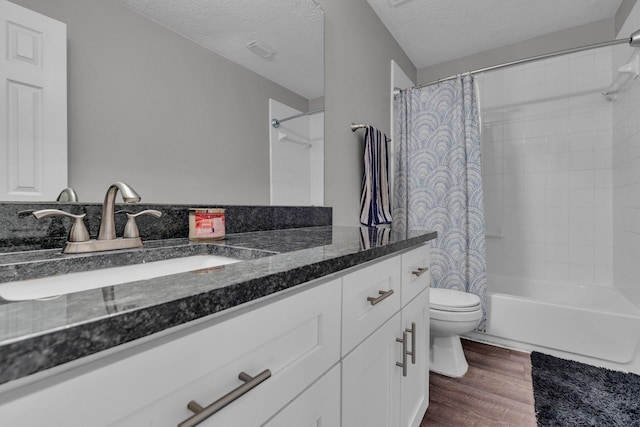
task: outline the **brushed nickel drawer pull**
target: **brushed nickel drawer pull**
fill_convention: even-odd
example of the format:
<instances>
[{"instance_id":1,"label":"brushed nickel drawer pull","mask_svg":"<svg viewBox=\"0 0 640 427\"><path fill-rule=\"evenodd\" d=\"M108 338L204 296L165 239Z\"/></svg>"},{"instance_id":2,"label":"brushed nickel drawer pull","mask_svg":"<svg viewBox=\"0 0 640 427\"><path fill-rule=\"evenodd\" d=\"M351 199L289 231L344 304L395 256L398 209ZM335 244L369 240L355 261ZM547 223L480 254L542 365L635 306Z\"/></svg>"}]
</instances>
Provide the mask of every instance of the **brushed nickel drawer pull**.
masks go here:
<instances>
[{"instance_id":1,"label":"brushed nickel drawer pull","mask_svg":"<svg viewBox=\"0 0 640 427\"><path fill-rule=\"evenodd\" d=\"M367 301L368 301L372 304L370 305L375 305L390 296L394 293L394 289L391 289L387 291L379 291L380 296L376 297L367 297Z\"/></svg>"},{"instance_id":2,"label":"brushed nickel drawer pull","mask_svg":"<svg viewBox=\"0 0 640 427\"><path fill-rule=\"evenodd\" d=\"M411 355L412 359L412 364L416 364L416 326L415 322L412 322L410 330L408 327L405 331L408 333L411 333L411 346L412 350L407 352L408 355Z\"/></svg>"},{"instance_id":3,"label":"brushed nickel drawer pull","mask_svg":"<svg viewBox=\"0 0 640 427\"><path fill-rule=\"evenodd\" d=\"M254 377L252 377L244 372L239 373L239 377L244 383L233 390L224 396L220 398L205 408L194 401L190 401L186 407L195 414L178 425L178 427L192 427L197 425L226 406L246 393L267 379L271 376L271 371L267 369Z\"/></svg>"},{"instance_id":4,"label":"brushed nickel drawer pull","mask_svg":"<svg viewBox=\"0 0 640 427\"><path fill-rule=\"evenodd\" d=\"M396 366L401 367L402 369L402 374L405 378L407 375L407 331L406 329L403 333L403 339L397 338L396 337L396 341L402 343L402 355L403 360L402 363L398 362L396 362Z\"/></svg>"},{"instance_id":5,"label":"brushed nickel drawer pull","mask_svg":"<svg viewBox=\"0 0 640 427\"><path fill-rule=\"evenodd\" d=\"M428 267L420 267L413 271L412 270L412 274L418 277L420 276L429 270Z\"/></svg>"}]
</instances>

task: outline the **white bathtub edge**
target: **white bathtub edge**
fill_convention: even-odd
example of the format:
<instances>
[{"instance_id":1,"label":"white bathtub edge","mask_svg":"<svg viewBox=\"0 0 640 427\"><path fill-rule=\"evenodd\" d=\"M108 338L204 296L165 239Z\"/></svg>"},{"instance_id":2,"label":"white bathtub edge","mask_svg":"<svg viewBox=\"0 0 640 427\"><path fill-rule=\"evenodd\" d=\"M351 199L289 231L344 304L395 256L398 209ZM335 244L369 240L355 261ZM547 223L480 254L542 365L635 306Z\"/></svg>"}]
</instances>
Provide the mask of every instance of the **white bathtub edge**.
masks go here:
<instances>
[{"instance_id":1,"label":"white bathtub edge","mask_svg":"<svg viewBox=\"0 0 640 427\"><path fill-rule=\"evenodd\" d=\"M636 353L631 362L623 364L559 350L495 336L485 333L474 331L463 335L463 338L482 343L504 348L530 353L535 351L563 359L576 361L590 365L627 373L631 373L640 374L640 362L636 348Z\"/></svg>"}]
</instances>

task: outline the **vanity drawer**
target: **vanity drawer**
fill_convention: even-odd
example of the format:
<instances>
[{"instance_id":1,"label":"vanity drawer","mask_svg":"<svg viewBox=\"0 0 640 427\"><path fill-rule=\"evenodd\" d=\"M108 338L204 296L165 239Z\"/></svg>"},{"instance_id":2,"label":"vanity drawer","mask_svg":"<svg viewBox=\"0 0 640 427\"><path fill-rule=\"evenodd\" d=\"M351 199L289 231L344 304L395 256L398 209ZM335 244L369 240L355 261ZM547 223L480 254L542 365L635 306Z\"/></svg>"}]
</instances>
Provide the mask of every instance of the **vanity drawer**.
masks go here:
<instances>
[{"instance_id":1,"label":"vanity drawer","mask_svg":"<svg viewBox=\"0 0 640 427\"><path fill-rule=\"evenodd\" d=\"M429 243L418 248L405 253L401 255L402 261L402 305L403 307L430 285L430 250Z\"/></svg>"},{"instance_id":2,"label":"vanity drawer","mask_svg":"<svg viewBox=\"0 0 640 427\"><path fill-rule=\"evenodd\" d=\"M397 312L401 306L400 283L401 261L400 255L386 260L373 264L349 274L343 276L343 298L342 317L343 321L342 336L342 354L345 355Z\"/></svg>"},{"instance_id":3,"label":"vanity drawer","mask_svg":"<svg viewBox=\"0 0 640 427\"><path fill-rule=\"evenodd\" d=\"M193 415L186 405L193 400L204 408L242 384L238 376L242 371L253 377L268 369L271 376L203 422L200 426L245 426L260 425L291 401L340 359L340 280L335 280L294 295L169 341L163 344L107 364L0 406L0 417L6 425L123 426L175 426Z\"/></svg>"}]
</instances>

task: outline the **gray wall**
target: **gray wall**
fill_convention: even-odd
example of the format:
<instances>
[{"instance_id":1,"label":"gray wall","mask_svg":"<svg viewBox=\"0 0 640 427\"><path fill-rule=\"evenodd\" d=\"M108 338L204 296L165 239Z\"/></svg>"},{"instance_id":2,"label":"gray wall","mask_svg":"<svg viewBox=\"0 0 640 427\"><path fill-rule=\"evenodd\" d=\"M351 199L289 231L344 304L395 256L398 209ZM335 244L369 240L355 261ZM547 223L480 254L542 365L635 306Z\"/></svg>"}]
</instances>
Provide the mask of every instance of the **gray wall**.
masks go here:
<instances>
[{"instance_id":1,"label":"gray wall","mask_svg":"<svg viewBox=\"0 0 640 427\"><path fill-rule=\"evenodd\" d=\"M472 55L417 70L417 84L423 84L452 75L529 57L586 45L612 40L615 36L615 22L614 18L583 25L566 30L534 38L521 42L506 46L485 51Z\"/></svg>"},{"instance_id":2,"label":"gray wall","mask_svg":"<svg viewBox=\"0 0 640 427\"><path fill-rule=\"evenodd\" d=\"M390 126L390 81L391 59L395 60L411 78L415 78L416 69L365 0L326 0L325 27L325 205L333 207L334 225L357 225L359 218L363 155L362 131L354 133L349 129L352 122L370 124L389 134Z\"/></svg>"},{"instance_id":3,"label":"gray wall","mask_svg":"<svg viewBox=\"0 0 640 427\"><path fill-rule=\"evenodd\" d=\"M623 0L614 18L615 20L615 34L618 34L620 30L624 24L627 18L636 4L638 0Z\"/></svg>"},{"instance_id":4,"label":"gray wall","mask_svg":"<svg viewBox=\"0 0 640 427\"><path fill-rule=\"evenodd\" d=\"M69 182L78 192L81 201L101 201L108 185L117 180L127 181L140 193L145 202L223 204L269 204L269 176L268 101L270 97L301 110L309 108L307 100L267 80L132 12L114 0L11 0L16 3L66 23L68 32L68 62Z\"/></svg>"}]
</instances>

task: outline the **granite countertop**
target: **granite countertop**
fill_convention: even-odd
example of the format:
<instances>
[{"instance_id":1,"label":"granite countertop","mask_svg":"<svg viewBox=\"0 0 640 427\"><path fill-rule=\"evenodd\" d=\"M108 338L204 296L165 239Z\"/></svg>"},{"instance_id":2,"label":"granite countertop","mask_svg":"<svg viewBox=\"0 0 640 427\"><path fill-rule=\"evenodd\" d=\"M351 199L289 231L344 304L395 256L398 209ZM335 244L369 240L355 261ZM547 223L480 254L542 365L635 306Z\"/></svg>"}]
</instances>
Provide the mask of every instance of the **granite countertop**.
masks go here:
<instances>
[{"instance_id":1,"label":"granite countertop","mask_svg":"<svg viewBox=\"0 0 640 427\"><path fill-rule=\"evenodd\" d=\"M342 270L419 245L437 237L435 232L418 232L409 237L399 235L387 229L360 227L323 226L280 230L228 234L225 240L217 243L191 243L186 239L171 239L146 242L143 249L76 255L61 254L59 249L0 254L0 283L48 276L199 254L212 254L238 258L245 261L204 270L170 275L147 280L73 293L47 300L7 301L0 298L0 384L14 380L201 318Z\"/></svg>"}]
</instances>

